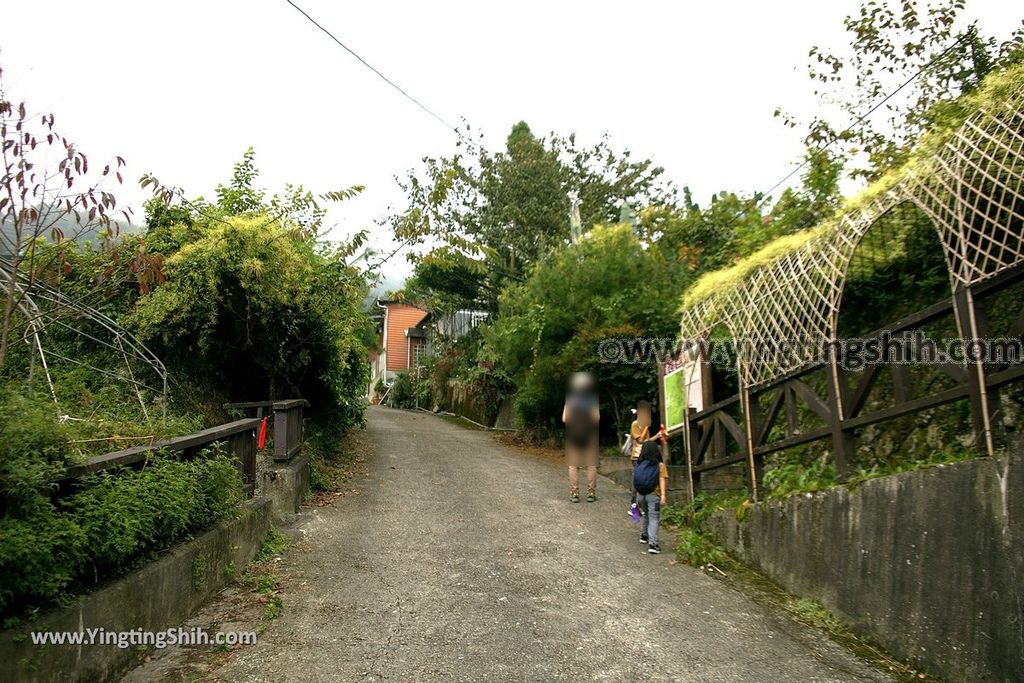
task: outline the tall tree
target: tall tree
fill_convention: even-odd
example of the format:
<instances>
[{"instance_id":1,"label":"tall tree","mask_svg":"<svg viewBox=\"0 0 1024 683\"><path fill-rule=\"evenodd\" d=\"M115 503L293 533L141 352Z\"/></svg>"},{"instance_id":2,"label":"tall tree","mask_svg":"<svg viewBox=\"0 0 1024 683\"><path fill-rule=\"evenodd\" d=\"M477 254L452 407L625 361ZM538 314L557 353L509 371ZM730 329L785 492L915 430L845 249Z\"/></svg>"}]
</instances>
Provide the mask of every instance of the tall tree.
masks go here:
<instances>
[{"instance_id":1,"label":"tall tree","mask_svg":"<svg viewBox=\"0 0 1024 683\"><path fill-rule=\"evenodd\" d=\"M3 289L3 302L0 314L0 370L5 366L16 311L22 308L34 278L60 257L61 251L39 249L40 243L45 240L56 242L83 238L110 237L118 231L118 217L126 224L130 222L130 213L117 207L116 198L109 188L122 183L121 169L125 162L120 156L100 167L94 165L91 171L89 158L57 129L53 114L31 115L25 102L12 100L4 88L0 69L0 157L3 167L0 174L0 285Z\"/></svg>"},{"instance_id":2,"label":"tall tree","mask_svg":"<svg viewBox=\"0 0 1024 683\"><path fill-rule=\"evenodd\" d=\"M623 203L647 204L671 199L674 190L661 178L663 171L649 160L633 160L628 152L615 152L606 138L589 147L579 147L574 136L537 138L525 122L518 122L507 137L504 150L492 154L477 144L460 145L460 151L450 157L424 159L424 168L411 174L403 184L409 206L390 220L397 238L430 247L427 255L416 254L418 285L429 285L438 303L461 304L468 298L494 310L500 290L510 282L519 282L542 255L570 242L570 192L578 193L583 226L615 221ZM441 278L430 276L440 270L459 274L450 292Z\"/></svg>"}]
</instances>

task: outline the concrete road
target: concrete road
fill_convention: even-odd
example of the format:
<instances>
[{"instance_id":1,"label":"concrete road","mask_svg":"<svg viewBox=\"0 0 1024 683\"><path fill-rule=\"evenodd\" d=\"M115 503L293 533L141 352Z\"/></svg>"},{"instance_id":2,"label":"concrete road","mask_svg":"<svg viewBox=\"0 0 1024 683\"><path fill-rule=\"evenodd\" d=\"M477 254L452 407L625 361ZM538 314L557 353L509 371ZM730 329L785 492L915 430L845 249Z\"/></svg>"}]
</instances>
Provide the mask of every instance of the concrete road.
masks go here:
<instances>
[{"instance_id":1,"label":"concrete road","mask_svg":"<svg viewBox=\"0 0 1024 683\"><path fill-rule=\"evenodd\" d=\"M286 554L289 578L283 592L285 610L255 646L241 650L214 676L227 681L524 681L597 680L630 681L884 681L886 677L825 637L692 568L674 564L672 552L648 556L626 514L628 494L602 478L597 503L569 504L564 470L559 463L503 447L488 433L469 430L430 415L372 408L367 428L378 452L369 458L366 478L354 485L361 492L320 510L306 530L308 541Z\"/></svg>"}]
</instances>

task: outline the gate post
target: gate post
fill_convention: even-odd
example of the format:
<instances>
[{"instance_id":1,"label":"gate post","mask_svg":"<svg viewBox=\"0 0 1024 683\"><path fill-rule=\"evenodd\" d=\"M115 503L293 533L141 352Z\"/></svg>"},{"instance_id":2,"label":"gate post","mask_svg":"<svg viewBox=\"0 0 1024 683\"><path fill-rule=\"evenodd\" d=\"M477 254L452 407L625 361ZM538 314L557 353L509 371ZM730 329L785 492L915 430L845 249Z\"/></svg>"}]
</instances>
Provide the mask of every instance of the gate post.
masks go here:
<instances>
[{"instance_id":1,"label":"gate post","mask_svg":"<svg viewBox=\"0 0 1024 683\"><path fill-rule=\"evenodd\" d=\"M693 445L695 434L695 425L691 420L696 411L692 408L687 406L684 426L683 430L684 446L689 485L690 501L694 500L696 494L699 490L699 473L695 474L693 470Z\"/></svg>"},{"instance_id":2,"label":"gate post","mask_svg":"<svg viewBox=\"0 0 1024 683\"><path fill-rule=\"evenodd\" d=\"M845 419L847 392L843 370L839 365L836 358L837 352L835 348L829 355L829 362L826 370L828 377L828 393L830 409L829 426L831 434L833 450L833 457L838 481L845 481L851 473L855 456L855 447L853 435L842 426Z\"/></svg>"},{"instance_id":3,"label":"gate post","mask_svg":"<svg viewBox=\"0 0 1024 683\"><path fill-rule=\"evenodd\" d=\"M745 448L748 462L751 499L754 503L759 502L759 491L763 482L763 466L758 462L754 452L755 432L759 421L751 401L751 395L748 387L744 385L740 390L741 410L744 419L746 439Z\"/></svg>"},{"instance_id":4,"label":"gate post","mask_svg":"<svg viewBox=\"0 0 1024 683\"><path fill-rule=\"evenodd\" d=\"M984 347L974 345L988 338L989 328L984 306L977 302L970 287L959 283L954 286L953 296L954 312L958 329L963 345L964 362L976 447L982 455L993 456L1003 444L1003 436L1000 402L997 390L988 388L984 359L980 353Z\"/></svg>"}]
</instances>

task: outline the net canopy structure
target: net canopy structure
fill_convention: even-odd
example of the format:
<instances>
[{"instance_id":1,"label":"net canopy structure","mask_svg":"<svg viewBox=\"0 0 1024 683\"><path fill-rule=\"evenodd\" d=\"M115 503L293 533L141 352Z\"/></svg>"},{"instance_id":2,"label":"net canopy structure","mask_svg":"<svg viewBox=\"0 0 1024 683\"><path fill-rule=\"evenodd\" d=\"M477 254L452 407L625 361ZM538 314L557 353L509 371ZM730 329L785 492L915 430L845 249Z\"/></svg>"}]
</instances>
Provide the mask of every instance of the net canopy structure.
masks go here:
<instances>
[{"instance_id":1,"label":"net canopy structure","mask_svg":"<svg viewBox=\"0 0 1024 683\"><path fill-rule=\"evenodd\" d=\"M150 407L155 403L163 418L166 414L169 375L162 361L130 332L97 308L68 295L19 269L8 257L0 257L0 284L6 292L13 282L20 319L15 329L17 339L27 345L29 358L29 386L36 372L44 377L51 397L61 411L58 381L51 369L53 361L69 366L83 367L129 387L137 400L143 416L148 420ZM99 351L95 354L79 354L68 350L68 346ZM62 414L61 419L79 420L83 418Z\"/></svg>"},{"instance_id":2,"label":"net canopy structure","mask_svg":"<svg viewBox=\"0 0 1024 683\"><path fill-rule=\"evenodd\" d=\"M749 260L699 283L685 296L681 310L681 337L691 343L706 339L712 329L724 325L737 343L737 369L741 386L747 389L770 383L815 361L821 344L839 339L839 312L848 275L855 251L871 227L897 206L910 202L926 214L939 234L953 291L963 290L1024 263L1024 68L1017 66L992 76L962 103L969 113L960 125L924 135L909 163L876 182L831 220L806 233L780 238Z\"/></svg>"}]
</instances>

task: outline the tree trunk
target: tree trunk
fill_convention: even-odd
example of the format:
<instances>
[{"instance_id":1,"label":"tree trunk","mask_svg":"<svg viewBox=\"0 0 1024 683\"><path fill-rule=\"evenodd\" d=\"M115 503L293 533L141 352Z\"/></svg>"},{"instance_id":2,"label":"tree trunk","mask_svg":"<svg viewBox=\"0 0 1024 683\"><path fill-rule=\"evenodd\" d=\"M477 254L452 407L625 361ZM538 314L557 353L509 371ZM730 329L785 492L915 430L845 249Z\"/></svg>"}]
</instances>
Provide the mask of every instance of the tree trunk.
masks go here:
<instances>
[{"instance_id":1,"label":"tree trunk","mask_svg":"<svg viewBox=\"0 0 1024 683\"><path fill-rule=\"evenodd\" d=\"M612 402L614 415L612 421L615 428L617 443L620 451L623 445L622 439L621 418L619 403L614 392L608 392Z\"/></svg>"}]
</instances>

